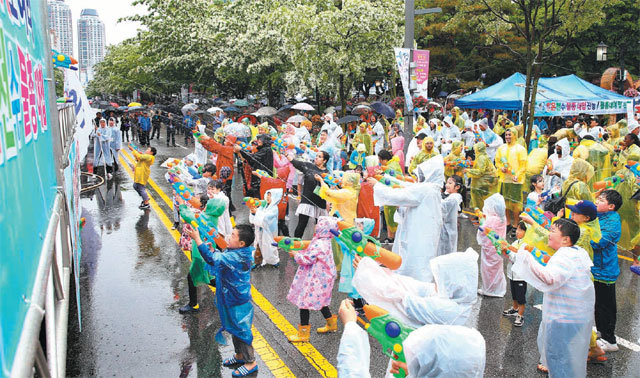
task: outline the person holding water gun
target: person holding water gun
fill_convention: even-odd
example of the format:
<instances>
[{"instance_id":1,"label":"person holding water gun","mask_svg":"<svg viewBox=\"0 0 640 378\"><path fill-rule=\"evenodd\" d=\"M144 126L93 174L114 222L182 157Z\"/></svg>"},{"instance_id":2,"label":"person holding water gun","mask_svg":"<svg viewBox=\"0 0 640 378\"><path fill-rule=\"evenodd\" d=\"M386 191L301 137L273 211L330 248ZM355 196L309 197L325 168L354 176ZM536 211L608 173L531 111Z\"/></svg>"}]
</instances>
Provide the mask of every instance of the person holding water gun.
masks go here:
<instances>
[{"instance_id":1,"label":"person holding water gun","mask_svg":"<svg viewBox=\"0 0 640 378\"><path fill-rule=\"evenodd\" d=\"M518 221L518 215L522 210L523 191L522 185L524 184L527 160L527 152L525 148L517 143L518 134L515 128L511 127L505 131L504 135L506 143L498 148L495 158L499 181L501 184L501 193L504 198L506 206L507 228L507 234L515 235L515 231Z\"/></svg>"}]
</instances>

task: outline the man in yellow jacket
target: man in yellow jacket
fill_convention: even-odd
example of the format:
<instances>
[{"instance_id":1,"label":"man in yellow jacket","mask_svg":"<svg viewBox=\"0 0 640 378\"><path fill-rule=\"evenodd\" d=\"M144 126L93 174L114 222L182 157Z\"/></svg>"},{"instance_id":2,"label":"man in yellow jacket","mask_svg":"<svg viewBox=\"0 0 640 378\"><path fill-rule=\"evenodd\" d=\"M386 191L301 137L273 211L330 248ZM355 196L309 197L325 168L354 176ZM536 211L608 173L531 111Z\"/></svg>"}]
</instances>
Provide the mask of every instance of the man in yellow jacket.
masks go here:
<instances>
[{"instance_id":1,"label":"man in yellow jacket","mask_svg":"<svg viewBox=\"0 0 640 378\"><path fill-rule=\"evenodd\" d=\"M519 219L519 214L522 210L523 194L523 185L525 180L527 164L527 152L525 148L517 143L518 135L516 129L512 127L505 131L505 136L506 144L501 145L496 152L495 163L498 173L498 178L501 185L501 193L505 199L507 222L508 222L507 233L515 233Z\"/></svg>"},{"instance_id":2,"label":"man in yellow jacket","mask_svg":"<svg viewBox=\"0 0 640 378\"><path fill-rule=\"evenodd\" d=\"M149 197L146 191L146 187L150 174L150 167L154 162L157 151L155 147L150 147L143 153L139 152L130 145L129 148L132 152L136 161L134 172L134 182L133 189L142 197L143 201L139 207L141 209L145 210L150 208L149 201Z\"/></svg>"}]
</instances>

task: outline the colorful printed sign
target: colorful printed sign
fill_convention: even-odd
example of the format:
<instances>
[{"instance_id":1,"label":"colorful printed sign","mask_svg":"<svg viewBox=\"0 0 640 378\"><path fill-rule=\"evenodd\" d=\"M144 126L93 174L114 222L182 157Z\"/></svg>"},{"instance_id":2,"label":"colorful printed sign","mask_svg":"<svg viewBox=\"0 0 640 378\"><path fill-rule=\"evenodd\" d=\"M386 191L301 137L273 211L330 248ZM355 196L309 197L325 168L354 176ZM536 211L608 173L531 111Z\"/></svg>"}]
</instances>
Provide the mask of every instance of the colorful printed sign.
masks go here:
<instances>
[{"instance_id":1,"label":"colorful printed sign","mask_svg":"<svg viewBox=\"0 0 640 378\"><path fill-rule=\"evenodd\" d=\"M627 106L633 106L631 99L627 101L621 100L580 101L548 101L536 102L535 116L556 116L575 115L583 113L588 114L610 114L627 113Z\"/></svg>"},{"instance_id":2,"label":"colorful printed sign","mask_svg":"<svg viewBox=\"0 0 640 378\"><path fill-rule=\"evenodd\" d=\"M413 50L413 61L415 64L415 73L416 89L414 93L414 97L418 97L421 96L428 99L428 87L429 65L429 60L430 54L429 50Z\"/></svg>"},{"instance_id":3,"label":"colorful printed sign","mask_svg":"<svg viewBox=\"0 0 640 378\"><path fill-rule=\"evenodd\" d=\"M411 111L413 108L413 102L409 86L410 56L410 49L404 48L394 48L395 57L397 65L403 88L405 99L405 104L407 111Z\"/></svg>"},{"instance_id":4,"label":"colorful printed sign","mask_svg":"<svg viewBox=\"0 0 640 378\"><path fill-rule=\"evenodd\" d=\"M43 14L43 0L1 0L0 5L0 220L0 243L2 254L0 268L0 366L3 375L8 375L11 369L26 313L29 305L43 241L50 218L57 189L50 118L51 111L49 87L44 78L53 78L53 73L47 70L51 55L46 27L48 14Z\"/></svg>"}]
</instances>

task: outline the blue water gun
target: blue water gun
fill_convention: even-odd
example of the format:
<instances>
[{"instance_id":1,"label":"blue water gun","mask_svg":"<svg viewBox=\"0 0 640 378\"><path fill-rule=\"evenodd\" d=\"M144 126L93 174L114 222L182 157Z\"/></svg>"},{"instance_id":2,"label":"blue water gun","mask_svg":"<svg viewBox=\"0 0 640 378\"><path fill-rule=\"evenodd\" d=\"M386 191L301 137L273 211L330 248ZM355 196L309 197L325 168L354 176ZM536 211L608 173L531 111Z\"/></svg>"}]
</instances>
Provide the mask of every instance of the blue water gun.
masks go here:
<instances>
[{"instance_id":1,"label":"blue water gun","mask_svg":"<svg viewBox=\"0 0 640 378\"><path fill-rule=\"evenodd\" d=\"M187 169L188 173L191 175L194 180L197 179L202 178L202 177L198 169L196 169L196 167L192 165L193 166L188 166Z\"/></svg>"},{"instance_id":2,"label":"blue water gun","mask_svg":"<svg viewBox=\"0 0 640 378\"><path fill-rule=\"evenodd\" d=\"M529 207L525 208L525 213L532 217L538 224L548 230L550 230L551 224L548 218L544 215L544 211L539 207Z\"/></svg>"},{"instance_id":3,"label":"blue water gun","mask_svg":"<svg viewBox=\"0 0 640 378\"><path fill-rule=\"evenodd\" d=\"M78 61L74 58L68 55L60 53L56 50L52 48L52 60L55 67L71 69L72 70L78 70L78 67L73 65L78 64Z\"/></svg>"}]
</instances>

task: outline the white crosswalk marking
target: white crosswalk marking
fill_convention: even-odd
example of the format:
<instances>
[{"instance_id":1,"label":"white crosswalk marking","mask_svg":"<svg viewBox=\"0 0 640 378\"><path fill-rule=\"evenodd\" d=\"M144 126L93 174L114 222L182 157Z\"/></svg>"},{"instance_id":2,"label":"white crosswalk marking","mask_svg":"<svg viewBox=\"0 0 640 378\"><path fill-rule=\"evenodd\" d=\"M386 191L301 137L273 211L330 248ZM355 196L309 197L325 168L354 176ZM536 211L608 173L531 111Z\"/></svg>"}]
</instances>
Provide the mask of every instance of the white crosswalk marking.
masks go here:
<instances>
[{"instance_id":1,"label":"white crosswalk marking","mask_svg":"<svg viewBox=\"0 0 640 378\"><path fill-rule=\"evenodd\" d=\"M640 345L634 343L618 336L616 334L616 340L618 345L626 348L631 350L635 352L640 352ZM542 311L542 304L538 304L533 306L535 308L541 311ZM595 331L595 326L594 329Z\"/></svg>"}]
</instances>

